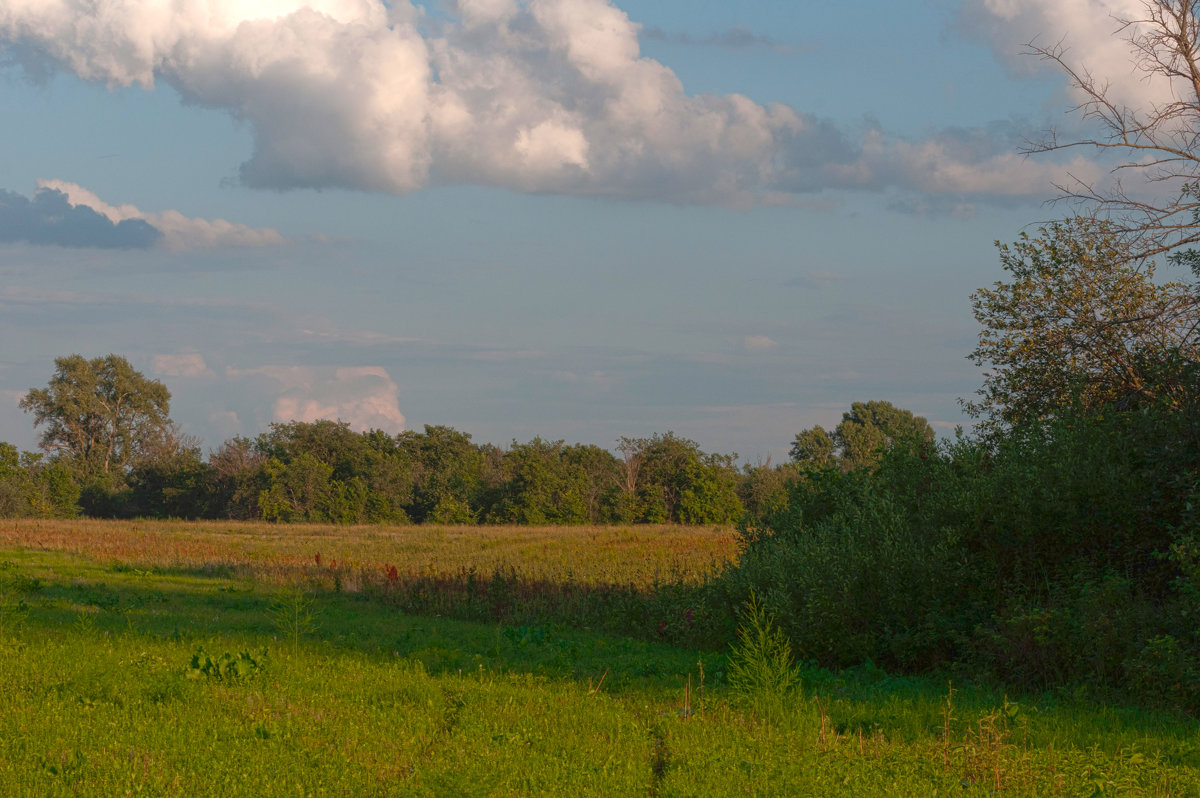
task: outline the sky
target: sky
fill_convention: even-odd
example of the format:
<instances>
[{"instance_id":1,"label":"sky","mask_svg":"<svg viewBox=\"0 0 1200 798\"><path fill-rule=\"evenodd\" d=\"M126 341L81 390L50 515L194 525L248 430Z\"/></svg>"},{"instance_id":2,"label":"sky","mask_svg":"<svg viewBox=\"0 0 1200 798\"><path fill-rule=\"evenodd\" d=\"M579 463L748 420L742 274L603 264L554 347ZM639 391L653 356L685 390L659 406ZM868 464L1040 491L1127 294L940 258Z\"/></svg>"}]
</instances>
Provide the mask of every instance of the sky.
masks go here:
<instances>
[{"instance_id":1,"label":"sky","mask_svg":"<svg viewBox=\"0 0 1200 798\"><path fill-rule=\"evenodd\" d=\"M537 437L614 447L619 437L670 431L751 463L784 461L794 434L817 423L832 429L851 402L884 399L923 415L944 435L969 422L958 403L979 388L982 373L967 358L979 336L968 297L1004 276L994 247L1068 211L1045 203L1064 179L1103 180L1110 166L1083 149L1029 159L1019 149L1051 127L1087 133L1065 77L1024 52L1028 43L1063 43L1124 101L1142 104L1160 95L1134 73L1116 20L1137 13L1139 0L919 0L847 4L785 0L698 3L693 0L391 0L0 0L0 439L33 450L37 433L17 402L52 376L55 356L117 354L171 389L173 419L211 449L233 435L257 435L274 422L329 418L393 433L443 423L500 446Z\"/></svg>"}]
</instances>

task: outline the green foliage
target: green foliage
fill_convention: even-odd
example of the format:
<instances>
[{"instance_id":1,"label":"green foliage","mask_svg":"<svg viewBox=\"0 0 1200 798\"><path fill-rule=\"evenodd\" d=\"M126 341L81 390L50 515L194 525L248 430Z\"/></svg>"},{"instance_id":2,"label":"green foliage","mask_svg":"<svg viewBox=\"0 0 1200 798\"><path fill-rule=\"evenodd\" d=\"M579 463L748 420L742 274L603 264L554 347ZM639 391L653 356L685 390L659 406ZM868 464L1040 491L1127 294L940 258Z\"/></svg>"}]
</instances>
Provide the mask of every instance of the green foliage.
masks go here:
<instances>
[{"instance_id":1,"label":"green foliage","mask_svg":"<svg viewBox=\"0 0 1200 798\"><path fill-rule=\"evenodd\" d=\"M972 575L965 570L955 531L934 525L911 524L903 498L889 491L881 478L865 471L844 472L829 468L797 483L786 515L777 516L771 528L750 527L746 531L747 546L738 563L725 574L728 593L737 596L754 589L803 657L831 665L851 665L870 659L902 670L923 669L952 659L957 626L971 606L964 592Z\"/></svg>"},{"instance_id":2,"label":"green foliage","mask_svg":"<svg viewBox=\"0 0 1200 798\"><path fill-rule=\"evenodd\" d=\"M911 445L931 444L936 435L924 417L916 416L910 411L896 407L887 401L854 402L831 436L819 425L797 434L791 448L792 459L797 465L809 470L818 470L836 466L846 471L877 466L885 450L904 442Z\"/></svg>"},{"instance_id":3,"label":"green foliage","mask_svg":"<svg viewBox=\"0 0 1200 798\"><path fill-rule=\"evenodd\" d=\"M31 517L54 518L70 518L78 515L81 489L72 471L61 458L47 460L40 454L22 453L9 444L0 442L0 518Z\"/></svg>"},{"instance_id":4,"label":"green foliage","mask_svg":"<svg viewBox=\"0 0 1200 798\"><path fill-rule=\"evenodd\" d=\"M54 518L73 518L78 516L80 512L79 501L81 497L81 488L69 466L61 459L55 458L47 462L36 455L24 457L24 465L31 478L31 493L28 500L29 513L35 517Z\"/></svg>"},{"instance_id":5,"label":"green foliage","mask_svg":"<svg viewBox=\"0 0 1200 798\"><path fill-rule=\"evenodd\" d=\"M407 430L398 437L398 445L414 463L414 479L413 498L408 514L416 522L428 521L438 523L473 523L476 519L475 502L488 486L489 468L489 453L471 442L470 435L448 427L426 425L423 434Z\"/></svg>"},{"instance_id":6,"label":"green foliage","mask_svg":"<svg viewBox=\"0 0 1200 798\"><path fill-rule=\"evenodd\" d=\"M25 516L30 514L29 501L30 495L29 474L21 467L19 453L16 447L0 441L0 518L8 518Z\"/></svg>"},{"instance_id":7,"label":"green foliage","mask_svg":"<svg viewBox=\"0 0 1200 798\"><path fill-rule=\"evenodd\" d=\"M1200 339L1195 335L1200 318L1200 300L1190 287L1178 282L1156 283L1153 263L1140 263L1132 257L1118 230L1108 223L1081 217L1042 228L1036 238L1025 234L1013 245L999 245L1001 263L1012 279L974 293L971 304L982 329L971 361L988 369L977 401L964 402L964 408L991 432L1042 420L1063 412L1093 413L1107 407L1125 409L1157 403L1180 407L1187 389L1175 379L1178 369L1162 370L1161 365L1177 359L1194 364L1200 354Z\"/></svg>"},{"instance_id":8,"label":"green foliage","mask_svg":"<svg viewBox=\"0 0 1200 798\"><path fill-rule=\"evenodd\" d=\"M26 462L11 446L0 450L0 516L72 517L81 511L94 517L223 518L291 523L476 523L567 524L634 522L729 523L743 514L736 457L701 452L695 443L670 434L623 440L632 455L623 464L602 447L536 439L504 451L494 446L473 444L470 435L446 426L426 426L423 432L408 431L393 437L380 430L357 433L345 422L324 420L275 424L254 439L235 436L202 460L199 443L182 434L168 419L169 394L160 383L144 378L117 355L90 360L74 355L56 360L57 371L48 388L31 390L21 403L43 429L42 444L52 456Z\"/></svg>"},{"instance_id":9,"label":"green foliage","mask_svg":"<svg viewBox=\"0 0 1200 798\"><path fill-rule=\"evenodd\" d=\"M273 457L264 463L264 473L268 487L260 492L258 502L263 520L270 521L292 522L301 521L327 521L331 519L339 486L331 484L333 467L319 460L309 452L303 452L286 463Z\"/></svg>"},{"instance_id":10,"label":"green foliage","mask_svg":"<svg viewBox=\"0 0 1200 798\"><path fill-rule=\"evenodd\" d=\"M790 452L793 461L800 465L821 468L829 467L835 463L837 445L831 435L821 426L817 425L797 434L791 446Z\"/></svg>"},{"instance_id":11,"label":"green foliage","mask_svg":"<svg viewBox=\"0 0 1200 798\"><path fill-rule=\"evenodd\" d=\"M844 666L870 660L896 670L916 671L958 663L984 670L1020 690L1065 689L1072 685L1200 710L1195 674L1200 672L1200 641L1193 622L1200 612L1197 576L1196 475L1200 469L1200 416L1164 406L1125 410L1095 410L1028 425L982 441L963 438L935 445L892 446L873 470L810 470L793 485L786 510L744 528L746 551L724 577L729 597L755 589L803 657Z\"/></svg>"},{"instance_id":12,"label":"green foliage","mask_svg":"<svg viewBox=\"0 0 1200 798\"><path fill-rule=\"evenodd\" d=\"M800 686L800 669L793 659L790 642L752 591L743 607L742 620L737 632L737 642L732 646L726 677L730 687L752 697L778 698L788 694Z\"/></svg>"},{"instance_id":13,"label":"green foliage","mask_svg":"<svg viewBox=\"0 0 1200 798\"><path fill-rule=\"evenodd\" d=\"M840 461L843 468L849 470L876 466L886 450L902 443L914 445L927 445L933 442L936 435L924 417L916 416L910 411L898 408L885 401L871 401L864 403L853 403L849 412L844 415L834 434L840 453Z\"/></svg>"},{"instance_id":14,"label":"green foliage","mask_svg":"<svg viewBox=\"0 0 1200 798\"><path fill-rule=\"evenodd\" d=\"M215 658L208 654L202 646L192 655L187 673L188 677L226 683L242 683L250 681L262 675L266 667L267 658L265 650L253 656L249 651L242 651L236 654L225 652Z\"/></svg>"},{"instance_id":15,"label":"green foliage","mask_svg":"<svg viewBox=\"0 0 1200 798\"><path fill-rule=\"evenodd\" d=\"M622 438L619 447L625 459L619 473L620 490L615 507L616 520L656 523L672 522L689 523L727 523L739 519L745 511L737 492L741 478L736 467L736 455L704 454L695 442L669 432L664 435L655 434L649 438Z\"/></svg>"},{"instance_id":16,"label":"green foliage","mask_svg":"<svg viewBox=\"0 0 1200 798\"><path fill-rule=\"evenodd\" d=\"M162 517L188 519L202 518L211 515L213 476L211 467L202 460L198 445L160 453L158 456L144 459L133 467L128 478L130 490L129 500L135 515L142 517Z\"/></svg>"},{"instance_id":17,"label":"green foliage","mask_svg":"<svg viewBox=\"0 0 1200 798\"><path fill-rule=\"evenodd\" d=\"M577 447L566 447L563 441L550 442L535 438L526 444L514 442L503 458L504 477L500 493L502 497L492 512L493 521L542 525L547 524L577 525L597 521L600 510L599 493L603 485L595 482L615 470L615 459L608 453L593 447L597 451L580 454ZM606 455L609 462L605 462L601 455Z\"/></svg>"},{"instance_id":18,"label":"green foliage","mask_svg":"<svg viewBox=\"0 0 1200 798\"><path fill-rule=\"evenodd\" d=\"M748 515L753 522L763 523L787 510L790 492L802 475L800 467L793 463L772 467L769 463L756 466L746 466L738 490L739 496Z\"/></svg>"},{"instance_id":19,"label":"green foliage","mask_svg":"<svg viewBox=\"0 0 1200 798\"><path fill-rule=\"evenodd\" d=\"M243 437L235 437L225 442L209 456L212 498L209 511L215 516L243 520L260 517L261 509L257 499L267 486L265 467L266 457L257 450L253 441Z\"/></svg>"},{"instance_id":20,"label":"green foliage","mask_svg":"<svg viewBox=\"0 0 1200 798\"><path fill-rule=\"evenodd\" d=\"M169 392L161 382L147 379L122 357L113 355L88 360L79 355L55 358L56 371L47 388L30 390L20 401L21 408L34 415L35 426L43 427L40 444L47 452L62 452L81 476L88 477L121 470L148 446L156 443L169 424Z\"/></svg>"}]
</instances>

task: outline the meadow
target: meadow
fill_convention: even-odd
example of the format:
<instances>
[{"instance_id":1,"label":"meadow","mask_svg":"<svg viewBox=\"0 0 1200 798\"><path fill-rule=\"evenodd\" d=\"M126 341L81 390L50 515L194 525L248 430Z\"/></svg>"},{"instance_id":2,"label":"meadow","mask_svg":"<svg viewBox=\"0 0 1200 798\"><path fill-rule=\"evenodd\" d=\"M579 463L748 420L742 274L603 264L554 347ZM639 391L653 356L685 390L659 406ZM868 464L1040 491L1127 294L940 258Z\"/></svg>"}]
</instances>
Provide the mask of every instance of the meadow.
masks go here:
<instances>
[{"instance_id":1,"label":"meadow","mask_svg":"<svg viewBox=\"0 0 1200 798\"><path fill-rule=\"evenodd\" d=\"M791 689L734 688L728 673L736 651L706 628L696 591L739 553L735 532L722 527L338 527L203 523L28 520L0 522L0 794L9 795L885 795L1200 795L1200 741L1194 719L1172 712L1098 705L1073 695L1009 696L960 672L927 678L893 677L870 665L835 673L804 662Z\"/></svg>"}]
</instances>

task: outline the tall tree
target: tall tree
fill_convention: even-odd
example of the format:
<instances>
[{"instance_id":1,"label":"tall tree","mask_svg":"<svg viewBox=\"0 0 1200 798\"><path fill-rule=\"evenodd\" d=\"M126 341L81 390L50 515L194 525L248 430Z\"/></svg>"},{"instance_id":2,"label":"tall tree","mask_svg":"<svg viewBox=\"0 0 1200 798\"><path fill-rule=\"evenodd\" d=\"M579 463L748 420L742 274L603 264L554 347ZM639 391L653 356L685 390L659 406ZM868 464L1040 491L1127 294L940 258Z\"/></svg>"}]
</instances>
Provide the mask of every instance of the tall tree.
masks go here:
<instances>
[{"instance_id":1,"label":"tall tree","mask_svg":"<svg viewBox=\"0 0 1200 798\"><path fill-rule=\"evenodd\" d=\"M935 439L935 432L924 417L917 416L908 410L895 407L890 401L875 400L853 403L831 435L819 425L797 434L791 448L791 455L794 462L802 466L821 468L837 465L846 471L874 467L878 463L884 450L902 440L930 443Z\"/></svg>"},{"instance_id":2,"label":"tall tree","mask_svg":"<svg viewBox=\"0 0 1200 798\"><path fill-rule=\"evenodd\" d=\"M55 373L46 388L30 390L20 401L20 408L34 415L35 427L43 427L39 444L46 452L60 452L68 458L83 477L122 471L144 448L160 441L168 428L170 393L161 382L147 378L133 368L125 358L113 354L89 360L77 354L55 359Z\"/></svg>"},{"instance_id":3,"label":"tall tree","mask_svg":"<svg viewBox=\"0 0 1200 798\"><path fill-rule=\"evenodd\" d=\"M617 513L621 521L704 523L726 523L737 519L745 511L737 494L739 474L735 464L737 455L706 455L694 441L680 437L669 431L665 435L655 434L648 438L633 439L621 438L619 448L625 458L625 480L633 480L636 495L629 493L629 481L623 483Z\"/></svg>"},{"instance_id":4,"label":"tall tree","mask_svg":"<svg viewBox=\"0 0 1200 798\"><path fill-rule=\"evenodd\" d=\"M796 434L790 450L791 457L794 462L800 465L822 468L832 465L836 462L836 453L837 445L832 437L820 424Z\"/></svg>"},{"instance_id":5,"label":"tall tree","mask_svg":"<svg viewBox=\"0 0 1200 798\"><path fill-rule=\"evenodd\" d=\"M446 426L426 425L422 434L409 430L397 436L397 443L408 455L415 466L413 502L408 511L414 521L440 523L472 523L477 520L478 496L485 486L491 452L471 442L471 435Z\"/></svg>"},{"instance_id":6,"label":"tall tree","mask_svg":"<svg viewBox=\"0 0 1200 798\"><path fill-rule=\"evenodd\" d=\"M884 450L898 442L907 440L922 443L931 443L935 437L934 431L926 419L905 409L895 407L890 401L853 402L850 411L845 413L835 432L835 440L840 448L842 465L848 470L873 467L878 463Z\"/></svg>"},{"instance_id":7,"label":"tall tree","mask_svg":"<svg viewBox=\"0 0 1200 798\"><path fill-rule=\"evenodd\" d=\"M978 291L971 297L974 314L982 329L971 361L987 369L978 400L962 403L971 416L983 418L984 429L994 429L1050 417L1069 406L1087 413L1106 405L1125 407L1157 400L1174 406L1188 389L1172 363L1179 358L1195 361L1200 351L1196 333L1200 322L1200 302L1188 286L1178 282L1156 283L1153 263L1131 262L1123 236L1109 223L1080 218L1043 228L1037 238L1024 235L1015 244L1000 247L1001 263L1012 279Z\"/></svg>"}]
</instances>

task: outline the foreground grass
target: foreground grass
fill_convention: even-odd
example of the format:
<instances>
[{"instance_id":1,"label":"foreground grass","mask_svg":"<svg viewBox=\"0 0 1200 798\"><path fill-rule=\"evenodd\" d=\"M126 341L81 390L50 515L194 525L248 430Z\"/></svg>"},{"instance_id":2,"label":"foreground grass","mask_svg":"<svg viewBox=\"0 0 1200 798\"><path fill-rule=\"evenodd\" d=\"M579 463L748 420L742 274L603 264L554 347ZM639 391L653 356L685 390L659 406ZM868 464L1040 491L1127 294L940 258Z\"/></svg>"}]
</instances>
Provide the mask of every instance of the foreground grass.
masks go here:
<instances>
[{"instance_id":1,"label":"foreground grass","mask_svg":"<svg viewBox=\"0 0 1200 798\"><path fill-rule=\"evenodd\" d=\"M851 673L805 672L804 691L782 696L733 694L723 683L724 656L554 624L469 623L440 617L403 615L371 592L328 592L308 581L285 586L248 568L156 567L49 546L0 549L0 795L558 795L934 795L1200 795L1200 746L1193 721L1161 714L1050 701L1013 705L982 689L894 678L868 667ZM219 666L225 653L243 663L239 673Z\"/></svg>"}]
</instances>

